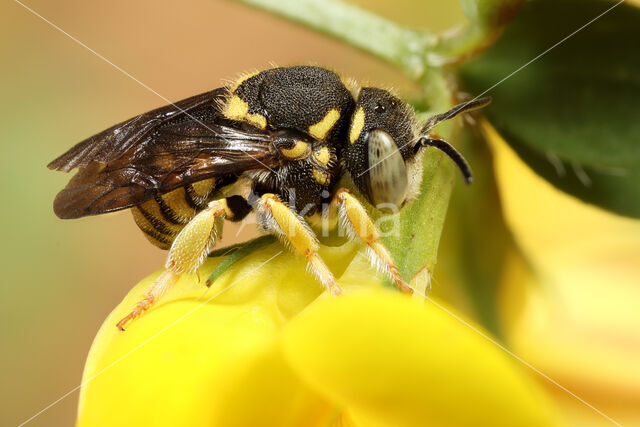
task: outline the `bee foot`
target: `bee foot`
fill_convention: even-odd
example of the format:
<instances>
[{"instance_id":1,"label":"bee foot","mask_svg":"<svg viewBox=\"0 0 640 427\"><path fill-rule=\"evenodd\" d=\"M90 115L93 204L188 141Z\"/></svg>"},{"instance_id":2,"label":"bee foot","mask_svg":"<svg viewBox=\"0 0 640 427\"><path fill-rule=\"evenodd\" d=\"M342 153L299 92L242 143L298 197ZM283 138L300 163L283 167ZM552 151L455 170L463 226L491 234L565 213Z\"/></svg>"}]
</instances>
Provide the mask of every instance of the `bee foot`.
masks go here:
<instances>
[{"instance_id":1,"label":"bee foot","mask_svg":"<svg viewBox=\"0 0 640 427\"><path fill-rule=\"evenodd\" d=\"M125 331L125 327L131 322L142 315L146 311L153 305L154 301L152 297L148 296L141 300L137 305L130 313L118 322L116 326L122 331Z\"/></svg>"}]
</instances>

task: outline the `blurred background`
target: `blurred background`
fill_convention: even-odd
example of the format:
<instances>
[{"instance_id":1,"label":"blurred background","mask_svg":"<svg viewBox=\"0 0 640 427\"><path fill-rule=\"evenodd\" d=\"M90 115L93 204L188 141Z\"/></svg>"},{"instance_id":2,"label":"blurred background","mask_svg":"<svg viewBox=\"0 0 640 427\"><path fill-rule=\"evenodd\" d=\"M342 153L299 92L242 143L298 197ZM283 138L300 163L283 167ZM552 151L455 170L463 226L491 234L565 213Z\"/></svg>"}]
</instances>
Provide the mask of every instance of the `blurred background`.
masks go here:
<instances>
[{"instance_id":1,"label":"blurred background","mask_svg":"<svg viewBox=\"0 0 640 427\"><path fill-rule=\"evenodd\" d=\"M2 274L0 321L2 385L0 392L0 425L18 425L78 385L91 341L106 316L136 282L163 265L165 253L149 244L127 212L69 221L59 220L52 211L52 200L71 176L47 170L47 163L79 141L118 122L167 103L165 101L14 1L1 4L0 49L2 56L0 91L2 122L0 137L4 238L1 248ZM499 288L498 314L506 341L515 353L619 422L640 422L640 315L636 310L640 295L640 223L585 205L553 189L524 166L495 134L491 140L499 192L507 222L518 246L508 255ZM246 6L223 0L193 0L188 2L58 1L29 0L26 5L172 102L219 86L241 72L266 66L311 63L326 65L357 78L409 93L417 88L389 66L336 41ZM458 2L371 1L353 2L408 26L439 32L464 21ZM607 419L532 372L545 386L570 424L604 425ZM473 318L465 292L445 261L442 273L435 271L434 294ZM34 426L71 425L75 419L78 392L74 392L28 424ZM249 238L255 230L236 231L233 226L226 228L222 245ZM441 260L454 251L455 230L445 229ZM457 186L457 193L474 189Z\"/></svg>"}]
</instances>

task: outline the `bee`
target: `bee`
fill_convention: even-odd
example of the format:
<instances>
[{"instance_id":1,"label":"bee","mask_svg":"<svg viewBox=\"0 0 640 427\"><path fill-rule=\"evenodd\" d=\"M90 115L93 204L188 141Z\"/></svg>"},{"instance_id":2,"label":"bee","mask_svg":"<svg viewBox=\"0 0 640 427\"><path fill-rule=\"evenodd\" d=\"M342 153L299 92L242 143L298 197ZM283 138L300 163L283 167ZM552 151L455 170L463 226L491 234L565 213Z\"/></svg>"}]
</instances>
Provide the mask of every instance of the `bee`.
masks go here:
<instances>
[{"instance_id":1,"label":"bee","mask_svg":"<svg viewBox=\"0 0 640 427\"><path fill-rule=\"evenodd\" d=\"M152 283L143 298L117 326L121 329L150 308L185 274L196 272L214 246L221 232L223 220L239 221L253 211L263 231L274 234L290 248L305 258L311 270L331 295L342 294L332 273L318 254L318 241L314 231L319 218L339 218L333 223L346 229L348 235L367 244L371 262L381 269L400 290L411 293L390 253L379 240L379 234L361 199L382 210L398 209L418 196L422 175L422 153L427 146L445 152L458 166L467 182L471 182L471 172L466 160L447 142L429 136L437 123L488 104L488 97L460 104L445 113L433 116L420 127L411 107L389 91L374 87L363 87L327 69L315 66L293 66L273 68L243 75L232 84L150 111L118 124L79 143L49 164L48 168L68 172L78 167L78 172L55 198L54 210L58 217L68 219L130 209L136 223L150 242L168 252L165 271ZM352 192L338 184L343 176L349 176L356 188Z\"/></svg>"}]
</instances>

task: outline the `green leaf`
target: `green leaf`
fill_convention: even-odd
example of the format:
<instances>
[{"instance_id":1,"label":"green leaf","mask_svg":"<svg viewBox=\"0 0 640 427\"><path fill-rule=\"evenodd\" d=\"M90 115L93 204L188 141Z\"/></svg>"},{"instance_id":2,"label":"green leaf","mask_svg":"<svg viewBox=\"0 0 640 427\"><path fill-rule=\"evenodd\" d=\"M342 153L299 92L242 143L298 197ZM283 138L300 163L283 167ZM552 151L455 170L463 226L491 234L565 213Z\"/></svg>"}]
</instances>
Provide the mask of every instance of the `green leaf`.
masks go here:
<instances>
[{"instance_id":1,"label":"green leaf","mask_svg":"<svg viewBox=\"0 0 640 427\"><path fill-rule=\"evenodd\" d=\"M558 188L587 202L604 207L613 211L631 216L640 216L640 167L616 170L612 169L603 171L595 168L564 162L558 159L552 159L522 143L515 137L507 137L509 143L519 156L524 159L533 170Z\"/></svg>"},{"instance_id":2,"label":"green leaf","mask_svg":"<svg viewBox=\"0 0 640 427\"><path fill-rule=\"evenodd\" d=\"M640 122L637 108L640 94L640 56L635 45L640 35L640 10L630 6L602 0L538 0L527 3L497 43L476 59L462 66L459 75L465 88L476 95L492 88L488 93L494 100L485 112L492 123L507 141L534 170L559 188L583 200L625 215L640 217ZM549 48L549 52L522 67ZM565 41L551 48L566 37Z\"/></svg>"}]
</instances>

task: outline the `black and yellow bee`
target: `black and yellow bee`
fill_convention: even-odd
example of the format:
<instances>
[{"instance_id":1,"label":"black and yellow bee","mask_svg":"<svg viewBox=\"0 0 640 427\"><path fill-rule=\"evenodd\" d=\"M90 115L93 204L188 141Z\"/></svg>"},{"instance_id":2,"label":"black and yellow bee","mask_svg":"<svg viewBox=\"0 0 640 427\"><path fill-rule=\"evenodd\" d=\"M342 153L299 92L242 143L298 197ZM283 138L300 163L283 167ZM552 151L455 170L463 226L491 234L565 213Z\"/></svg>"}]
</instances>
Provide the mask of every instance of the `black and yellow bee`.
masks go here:
<instances>
[{"instance_id":1,"label":"black and yellow bee","mask_svg":"<svg viewBox=\"0 0 640 427\"><path fill-rule=\"evenodd\" d=\"M341 291L332 274L319 256L317 238L312 230L322 218L337 218L352 237L361 239L369 246L372 259L400 289L410 293L389 252L378 240L378 231L357 197L337 183L347 172L363 197L379 209L402 206L418 195L422 175L421 154L424 147L432 146L443 151L455 161L467 181L471 180L470 170L462 156L445 141L430 138L429 133L437 123L489 103L487 98L463 103L418 127L412 108L385 89L360 86L327 69L313 66L296 66L270 69L244 75L231 85L195 96L132 118L81 142L49 164L49 168L67 172L75 168L80 170L54 200L54 211L61 218L76 218L130 208L137 224L153 244L169 251L166 269L152 284L143 300L117 325L122 328L149 308L185 273L195 272L213 248L223 220L239 221L253 210L265 231L275 234L308 261L311 269L331 294L338 295Z\"/></svg>"}]
</instances>

